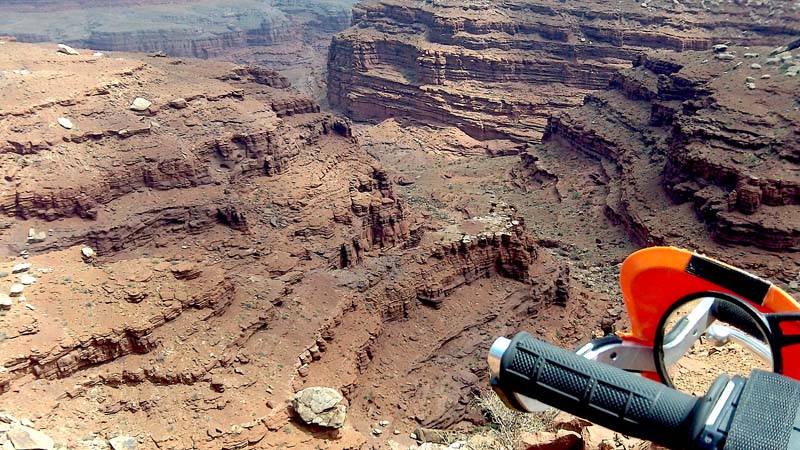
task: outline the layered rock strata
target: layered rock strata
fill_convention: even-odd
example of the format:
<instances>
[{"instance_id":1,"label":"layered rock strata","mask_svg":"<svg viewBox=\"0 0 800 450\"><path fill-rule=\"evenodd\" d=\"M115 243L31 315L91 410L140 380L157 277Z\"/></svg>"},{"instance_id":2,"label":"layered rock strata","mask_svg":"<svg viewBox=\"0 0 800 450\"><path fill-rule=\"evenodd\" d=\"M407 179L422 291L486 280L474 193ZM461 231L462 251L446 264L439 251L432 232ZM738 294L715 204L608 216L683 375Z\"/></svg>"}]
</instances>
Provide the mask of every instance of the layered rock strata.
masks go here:
<instances>
[{"instance_id":1,"label":"layered rock strata","mask_svg":"<svg viewBox=\"0 0 800 450\"><path fill-rule=\"evenodd\" d=\"M537 246L514 211L499 210L465 220L426 217L404 203L394 189L396 176L361 149L347 119L319 112L319 105L290 89L282 77L265 68L208 61L124 55L105 57L77 48L79 55L58 53L58 46L5 42L0 53L0 145L3 263L0 268L0 289L15 288L0 317L0 410L29 417L59 445L78 448L119 436L136 436L142 448L252 448L288 445L304 448L357 448L365 442L377 407L402 430L484 420L469 402L485 378L484 354L492 337L526 326L542 337L573 343L598 327L603 307L572 299L567 273ZM311 385L339 388L353 407L337 435L318 435L294 421L289 403L297 391ZM421 380L412 391L404 382Z\"/></svg>"},{"instance_id":2,"label":"layered rock strata","mask_svg":"<svg viewBox=\"0 0 800 450\"><path fill-rule=\"evenodd\" d=\"M698 52L675 54L656 52L639 58L632 69L623 70L612 79L609 91L588 95L583 106L561 112L550 119L544 137L543 148L548 151L573 150L591 154L603 163L608 183L607 213L620 221L640 244L682 243L694 246L704 241L704 233L696 227L695 214L686 214L692 208L714 239L722 243L750 245L773 251L795 251L800 249L800 180L797 176L800 151L797 137L800 121L793 93L797 91L798 83L793 55L787 52L770 55L772 48L729 47L724 53ZM542 175L534 149L521 160L529 180Z\"/></svg>"},{"instance_id":3,"label":"layered rock strata","mask_svg":"<svg viewBox=\"0 0 800 450\"><path fill-rule=\"evenodd\" d=\"M254 46L272 46L301 41L306 26L313 27L315 31L333 33L346 28L349 23L348 9L352 3L331 1L282 1L269 3L247 1L235 3L203 0L160 1L81 2L49 0L41 2L6 2L0 8L4 13L0 23L2 33L14 36L25 42L63 41L71 45L99 50L138 52L163 52L168 55L207 58L219 56L232 49Z\"/></svg>"},{"instance_id":4,"label":"layered rock strata","mask_svg":"<svg viewBox=\"0 0 800 450\"><path fill-rule=\"evenodd\" d=\"M356 0L285 0L266 2L251 0L232 2L213 0L122 0L110 2L59 0L46 0L34 2L3 2L0 6L0 35L11 35L24 42L62 42L72 46L104 51L144 52L156 56L173 56L221 59L237 63L255 63L279 70L299 89L319 101L325 100L325 64L328 46L332 35L346 28L350 22L350 10Z\"/></svg>"},{"instance_id":5,"label":"layered rock strata","mask_svg":"<svg viewBox=\"0 0 800 450\"><path fill-rule=\"evenodd\" d=\"M56 45L32 45L6 42L0 60L0 164L2 168L3 251L11 260L31 262L28 272L0 277L15 284L29 275L32 283L1 315L0 408L38 418L58 442L76 446L89 429L109 438L121 431L105 422L108 415L120 418L132 434L147 432L158 444L190 449L199 438L210 447L239 448L262 440L270 427L288 425L283 399L293 395L294 359L328 315L328 302L336 302L347 292L337 290L327 271L340 266L341 247L358 243L360 263L405 242L409 233L407 213L395 194L384 169L358 146L347 119L319 112L319 105L287 87L286 79L262 67L166 58L96 56L79 48L80 55L59 55ZM197 416L213 403L214 417L197 432ZM262 434L260 438L224 431L241 424ZM277 351L264 353L264 339L290 339L294 345L268 344ZM62 426L79 418L84 425L76 434ZM272 370L242 370L249 363L271 365ZM151 413L161 417L155 423L171 423L169 430L153 425ZM342 439L359 441L358 434L349 428ZM237 413L222 412L230 402L238 404ZM303 302L287 300L296 291ZM45 385L50 395L35 394Z\"/></svg>"},{"instance_id":6,"label":"layered rock strata","mask_svg":"<svg viewBox=\"0 0 800 450\"><path fill-rule=\"evenodd\" d=\"M330 103L355 120L377 121L391 117L426 124L455 125L477 139L505 138L525 142L541 138L551 112L579 104L583 96L592 91L605 88L618 69L628 67L646 49L704 50L721 41L743 45L765 45L784 41L798 32L798 6L780 2L769 2L756 6L714 2L661 0L632 5L619 3L531 1L515 2L474 2L467 6L458 1L415 2L408 0L363 1L353 9L353 26L334 38L329 55L328 96Z\"/></svg>"}]
</instances>

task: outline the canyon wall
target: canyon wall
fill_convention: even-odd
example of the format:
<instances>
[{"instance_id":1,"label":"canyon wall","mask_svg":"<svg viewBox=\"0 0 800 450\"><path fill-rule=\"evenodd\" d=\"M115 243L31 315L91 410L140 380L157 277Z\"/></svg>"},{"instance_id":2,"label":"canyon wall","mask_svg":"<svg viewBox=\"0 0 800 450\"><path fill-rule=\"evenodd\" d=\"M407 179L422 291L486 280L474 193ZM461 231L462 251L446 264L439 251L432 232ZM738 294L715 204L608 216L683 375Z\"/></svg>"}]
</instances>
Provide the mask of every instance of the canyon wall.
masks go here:
<instances>
[{"instance_id":1,"label":"canyon wall","mask_svg":"<svg viewBox=\"0 0 800 450\"><path fill-rule=\"evenodd\" d=\"M209 1L163 1L80 2L60 1L46 1L34 6L27 2L4 2L0 9L4 13L0 21L0 33L11 35L24 42L58 42L99 50L137 52L163 52L169 55L205 58L218 57L233 49L256 46L288 45L301 43L306 35L322 32L333 33L344 29L349 23L349 3L345 1L283 1L271 3L248 1L234 3Z\"/></svg>"},{"instance_id":2,"label":"canyon wall","mask_svg":"<svg viewBox=\"0 0 800 450\"><path fill-rule=\"evenodd\" d=\"M485 352L492 338L535 323L536 334L574 344L595 330L606 306L570 296L569 269L540 248L512 207L494 202L489 213L459 220L432 216L397 193L396 175L362 149L348 119L320 111L320 105L290 88L287 79L267 68L216 61L120 54L111 57L78 48L80 55L59 54L57 45L2 42L0 54L0 212L3 261L0 280L21 286L25 295L4 295L0 320L0 410L29 417L62 446L85 447L88 434L106 440L121 434L148 437L142 448L256 448L287 443L299 447L356 448L369 438L376 406L406 437L419 425L444 426L485 420L470 401L486 376ZM290 401L300 388L323 385L342 390L351 406L346 425L333 439L318 436L293 419Z\"/></svg>"},{"instance_id":3,"label":"canyon wall","mask_svg":"<svg viewBox=\"0 0 800 450\"><path fill-rule=\"evenodd\" d=\"M559 112L549 120L541 147L535 147L522 157L523 177L531 183L537 175L538 156L543 152L575 151L589 154L603 164L608 188L606 214L620 222L640 245L674 244L713 249L702 230L698 230L694 215L707 227L711 237L722 244L751 245L769 251L800 251L800 181L798 177L800 116L792 93L797 91L799 66L791 53L769 48L731 47L715 51L678 53L654 52L638 58L631 69L622 70L612 78L609 90L588 95L583 106Z\"/></svg>"},{"instance_id":4,"label":"canyon wall","mask_svg":"<svg viewBox=\"0 0 800 450\"><path fill-rule=\"evenodd\" d=\"M416 2L408 0L363 1L353 9L353 26L334 38L329 55L328 96L330 104L356 120L377 121L391 117L416 123L455 125L477 139L505 138L520 141L539 140L545 129L549 113L578 104L586 93L605 88L618 69L630 67L632 62L647 49L702 50L720 42L754 45L780 44L798 33L799 8L788 2L767 2L757 5L693 1L655 1L629 5L591 2L522 1L472 2L467 6L457 1Z\"/></svg>"},{"instance_id":5,"label":"canyon wall","mask_svg":"<svg viewBox=\"0 0 800 450\"><path fill-rule=\"evenodd\" d=\"M10 35L22 42L59 42L73 46L105 51L142 52L157 55L220 59L237 63L260 64L282 72L297 89L309 95L318 102L325 102L325 63L331 36L349 26L354 0L282 0L269 2L253 0L230 2L214 0L117 0L112 2L57 0L46 0L38 2L0 2L0 35Z\"/></svg>"}]
</instances>

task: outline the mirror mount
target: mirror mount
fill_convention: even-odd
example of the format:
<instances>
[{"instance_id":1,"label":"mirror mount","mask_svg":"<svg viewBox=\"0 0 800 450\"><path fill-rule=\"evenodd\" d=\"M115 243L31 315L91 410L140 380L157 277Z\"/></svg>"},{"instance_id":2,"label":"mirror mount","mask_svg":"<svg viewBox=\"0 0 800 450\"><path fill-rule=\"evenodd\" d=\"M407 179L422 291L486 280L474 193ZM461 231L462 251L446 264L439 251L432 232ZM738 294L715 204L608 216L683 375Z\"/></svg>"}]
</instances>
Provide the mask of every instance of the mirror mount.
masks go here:
<instances>
[{"instance_id":1,"label":"mirror mount","mask_svg":"<svg viewBox=\"0 0 800 450\"><path fill-rule=\"evenodd\" d=\"M770 324L766 318L748 302L724 293L714 292L693 293L675 302L660 319L655 338L653 355L655 371L664 384L675 387L667 369L675 364L704 336L715 345L734 342L746 348L779 373L781 366L781 355L776 347ZM680 318L667 329L668 322L679 309L693 302L697 303L688 314ZM732 326L716 322L721 321Z\"/></svg>"}]
</instances>

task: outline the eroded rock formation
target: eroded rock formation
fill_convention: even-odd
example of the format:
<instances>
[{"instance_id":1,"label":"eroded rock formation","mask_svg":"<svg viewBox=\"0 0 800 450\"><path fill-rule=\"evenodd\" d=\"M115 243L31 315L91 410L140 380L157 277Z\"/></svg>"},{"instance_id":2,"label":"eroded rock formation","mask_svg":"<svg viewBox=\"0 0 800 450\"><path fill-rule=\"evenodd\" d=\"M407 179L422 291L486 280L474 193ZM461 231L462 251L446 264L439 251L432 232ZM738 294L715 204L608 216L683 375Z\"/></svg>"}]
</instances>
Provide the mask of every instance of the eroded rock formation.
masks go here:
<instances>
[{"instance_id":1,"label":"eroded rock formation","mask_svg":"<svg viewBox=\"0 0 800 450\"><path fill-rule=\"evenodd\" d=\"M284 0L268 2L249 0L233 2L208 0L121 0L112 2L60 0L44 0L33 2L4 2L0 7L0 35L11 35L23 42L63 42L72 46L105 51L143 52L156 56L173 56L222 59L238 63L245 62L261 64L282 71L298 88L318 99L324 99L324 77L325 58L331 35L346 28L350 22L350 9L356 0Z\"/></svg>"},{"instance_id":2,"label":"eroded rock formation","mask_svg":"<svg viewBox=\"0 0 800 450\"><path fill-rule=\"evenodd\" d=\"M672 202L689 204L717 241L729 244L748 244L775 251L800 250L800 193L797 174L800 151L797 142L800 119L793 94L799 85L791 53L770 54L772 48L730 47L727 54L736 55L733 60L718 59L713 51L678 54L659 52L640 57L633 68L621 71L611 81L611 89L588 96L583 106L561 112L550 119L544 137L544 149L564 148L587 153L603 161L608 182L607 213L621 222L641 244L662 244L666 242L703 242L703 234L694 229L694 214L686 215L686 208L676 208ZM525 155L522 161L528 179L542 173L535 156Z\"/></svg>"},{"instance_id":3,"label":"eroded rock formation","mask_svg":"<svg viewBox=\"0 0 800 450\"><path fill-rule=\"evenodd\" d=\"M207 61L124 55L110 58L77 48L78 55L58 53L56 46L4 42L0 56L0 150L3 253L8 257L0 277L16 287L0 314L0 410L31 418L59 444L76 447L121 436L135 436L144 448L240 448L289 442L296 446L356 447L365 441L375 408L381 407L400 430L484 420L469 402L486 372L483 356L491 338L537 322L535 333L552 338L563 326L550 322L594 306L572 298L566 269L539 249L514 210L497 206L493 212L457 221L426 217L396 194L395 175L362 150L347 119L319 111L319 105L287 87L284 78L265 68ZM310 385L341 389L351 405L344 426L325 440L299 429L289 404L296 392ZM596 314L581 313L566 335L573 342L599 326ZM412 390L401 380L417 379Z\"/></svg>"},{"instance_id":4,"label":"eroded rock formation","mask_svg":"<svg viewBox=\"0 0 800 450\"><path fill-rule=\"evenodd\" d=\"M423 2L404 0L365 1L354 7L352 27L334 38L329 56L329 101L353 119L375 121L391 117L419 123L457 126L477 139L507 138L524 142L541 138L550 112L577 105L586 93L605 88L618 69L628 67L646 49L704 50L721 41L743 45L764 45L787 41L798 32L800 9L786 2L766 2L756 6L725 2L659 0L640 3L561 2L528 0L521 2L490 1L469 2L442 0Z\"/></svg>"}]
</instances>

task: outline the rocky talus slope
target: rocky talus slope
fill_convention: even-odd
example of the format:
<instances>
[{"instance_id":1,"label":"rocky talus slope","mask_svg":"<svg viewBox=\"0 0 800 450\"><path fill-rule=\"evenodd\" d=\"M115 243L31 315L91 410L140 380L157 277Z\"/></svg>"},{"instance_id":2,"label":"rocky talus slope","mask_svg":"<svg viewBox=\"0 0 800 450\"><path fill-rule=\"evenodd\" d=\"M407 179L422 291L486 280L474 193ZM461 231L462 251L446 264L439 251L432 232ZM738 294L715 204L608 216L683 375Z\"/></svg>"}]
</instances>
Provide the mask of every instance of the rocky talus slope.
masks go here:
<instances>
[{"instance_id":1,"label":"rocky talus slope","mask_svg":"<svg viewBox=\"0 0 800 450\"><path fill-rule=\"evenodd\" d=\"M757 3L667 0L611 2L582 1L560 2L545 0L463 2L452 0L417 1L407 0L373 0L359 3L353 10L353 26L334 38L329 55L328 96L330 103L355 120L376 121L391 117L408 122L457 126L475 139L510 139L523 142L539 139L544 133L549 113L579 104L586 93L605 88L618 69L630 67L632 62L647 49L703 50L721 42L749 45L773 45L800 33L800 10L795 2L771 1Z\"/></svg>"},{"instance_id":2,"label":"rocky talus slope","mask_svg":"<svg viewBox=\"0 0 800 450\"><path fill-rule=\"evenodd\" d=\"M547 170L549 154L579 152L597 159L604 172L594 181L606 187L606 214L621 223L641 245L666 244L684 245L723 255L730 261L759 268L766 275L794 282L796 270L791 252L783 258L779 253L800 251L800 144L800 98L796 97L800 86L800 66L792 53L771 48L720 47L716 51L676 53L654 52L639 58L632 69L623 70L613 77L610 89L587 96L583 106L559 112L549 120L542 145L532 146L522 157L517 175L531 187L557 175ZM709 236L722 245L710 243Z\"/></svg>"},{"instance_id":3,"label":"rocky talus slope","mask_svg":"<svg viewBox=\"0 0 800 450\"><path fill-rule=\"evenodd\" d=\"M0 267L0 408L69 448L102 448L112 437L130 436L139 448L237 448L291 445L300 448L355 448L394 439L410 445L409 435L419 425L446 426L484 421L470 400L486 380L485 352L494 337L524 327L548 339L582 340L598 327L605 307L572 297L567 269L538 247L513 208L499 204L478 208L469 220L442 220L420 213L397 197L394 177L360 147L346 119L319 112L319 105L287 87L287 80L269 69L208 61L126 55L102 56L78 47L76 56L57 52L56 46L0 42L0 199L3 260ZM343 392L350 407L344 427L333 433L306 427L295 421L290 403L296 392L308 386L330 386ZM376 421L389 421L399 434L372 435Z\"/></svg>"}]
</instances>

